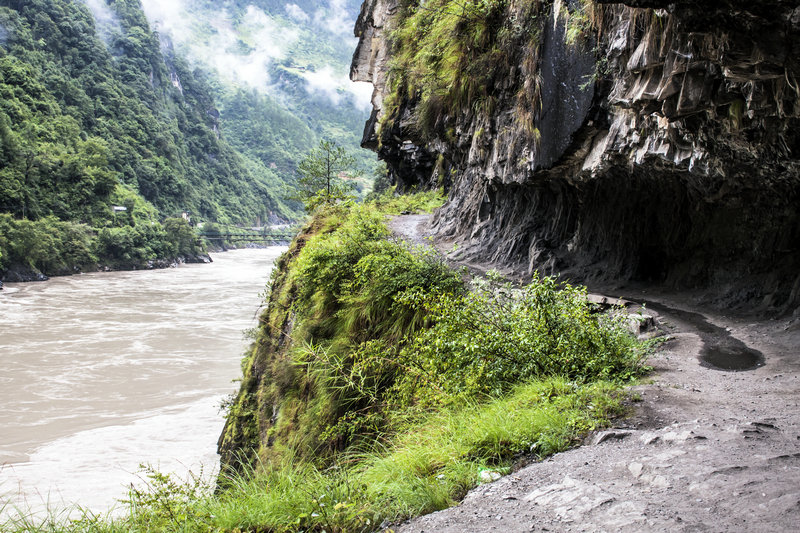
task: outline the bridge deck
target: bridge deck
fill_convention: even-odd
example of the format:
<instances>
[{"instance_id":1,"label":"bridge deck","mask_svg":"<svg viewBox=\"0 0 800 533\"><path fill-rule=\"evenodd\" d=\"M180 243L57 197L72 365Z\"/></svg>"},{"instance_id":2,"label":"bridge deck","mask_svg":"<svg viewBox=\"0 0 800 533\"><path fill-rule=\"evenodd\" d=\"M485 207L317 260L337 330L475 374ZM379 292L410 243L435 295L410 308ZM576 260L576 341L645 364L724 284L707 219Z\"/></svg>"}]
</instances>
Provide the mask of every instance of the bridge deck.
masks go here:
<instances>
[{"instance_id":1,"label":"bridge deck","mask_svg":"<svg viewBox=\"0 0 800 533\"><path fill-rule=\"evenodd\" d=\"M198 236L211 240L245 241L260 241L283 242L291 241L295 236L291 234L248 234L244 233L240 234L221 234L223 233L205 234L202 233Z\"/></svg>"}]
</instances>

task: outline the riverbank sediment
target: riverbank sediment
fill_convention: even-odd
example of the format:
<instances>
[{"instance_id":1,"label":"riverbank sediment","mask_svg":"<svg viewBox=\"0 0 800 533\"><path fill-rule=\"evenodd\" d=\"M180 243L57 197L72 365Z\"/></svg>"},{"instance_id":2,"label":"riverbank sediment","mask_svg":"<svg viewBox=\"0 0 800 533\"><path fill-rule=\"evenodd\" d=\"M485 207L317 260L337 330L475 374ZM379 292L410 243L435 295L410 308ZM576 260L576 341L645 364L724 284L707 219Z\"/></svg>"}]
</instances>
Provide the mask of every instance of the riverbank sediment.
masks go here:
<instances>
[{"instance_id":1,"label":"riverbank sediment","mask_svg":"<svg viewBox=\"0 0 800 533\"><path fill-rule=\"evenodd\" d=\"M3 282L12 283L48 281L51 277L69 276L76 274L95 272L129 271L173 268L183 264L205 264L213 261L208 253L191 255L149 260L145 262L122 266L107 264L97 264L92 266L82 265L74 265L68 269L61 269L46 275L36 268L19 264L12 265L4 271L0 272L0 289Z\"/></svg>"}]
</instances>

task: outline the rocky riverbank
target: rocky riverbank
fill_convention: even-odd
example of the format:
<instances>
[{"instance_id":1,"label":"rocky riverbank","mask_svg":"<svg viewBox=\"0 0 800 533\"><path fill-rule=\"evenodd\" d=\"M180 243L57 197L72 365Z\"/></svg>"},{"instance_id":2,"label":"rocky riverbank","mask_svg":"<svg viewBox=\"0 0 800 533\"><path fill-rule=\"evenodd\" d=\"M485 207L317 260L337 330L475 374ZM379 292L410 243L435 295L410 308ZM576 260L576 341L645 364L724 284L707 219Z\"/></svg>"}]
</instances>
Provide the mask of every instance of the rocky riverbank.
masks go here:
<instances>
[{"instance_id":1,"label":"rocky riverbank","mask_svg":"<svg viewBox=\"0 0 800 533\"><path fill-rule=\"evenodd\" d=\"M100 264L89 267L76 265L71 269L58 270L47 275L36 269L22 265L12 265L6 270L0 273L0 289L3 282L11 283L47 281L52 276L64 276L96 271L108 272L113 271L138 270L148 270L178 267L180 264L211 263L213 259L207 254L201 254L171 258L150 260L143 263L125 266Z\"/></svg>"}]
</instances>

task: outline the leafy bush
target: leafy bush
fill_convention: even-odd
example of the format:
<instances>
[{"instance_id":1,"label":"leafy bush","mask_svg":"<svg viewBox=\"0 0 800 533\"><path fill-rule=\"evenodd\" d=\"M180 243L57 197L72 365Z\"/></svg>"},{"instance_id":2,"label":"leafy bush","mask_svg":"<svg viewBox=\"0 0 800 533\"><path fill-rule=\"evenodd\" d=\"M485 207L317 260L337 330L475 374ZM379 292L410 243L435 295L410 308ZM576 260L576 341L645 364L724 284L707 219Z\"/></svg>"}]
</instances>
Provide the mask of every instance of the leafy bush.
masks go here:
<instances>
[{"instance_id":1,"label":"leafy bush","mask_svg":"<svg viewBox=\"0 0 800 533\"><path fill-rule=\"evenodd\" d=\"M270 390L276 402L284 401L303 420L299 429L280 419L272 431L277 443L283 435L292 440L301 457L324 456L323 450L333 451L380 430L385 422L382 397L393 383L397 367L389 363L397 349L425 325L425 310L410 303L409 294L459 293L464 289L461 277L450 269L434 253L412 250L402 243L391 239L381 213L372 206L331 206L317 214L311 225L318 229L298 254L286 281L291 287L296 315L292 335L293 347L289 358L276 360L272 366L273 378Z\"/></svg>"},{"instance_id":2,"label":"leafy bush","mask_svg":"<svg viewBox=\"0 0 800 533\"><path fill-rule=\"evenodd\" d=\"M379 211L389 214L412 213L429 213L443 205L446 199L442 191L437 189L430 190L408 194L397 194L395 185L388 188L380 195L373 199L374 204Z\"/></svg>"},{"instance_id":3,"label":"leafy bush","mask_svg":"<svg viewBox=\"0 0 800 533\"><path fill-rule=\"evenodd\" d=\"M405 400L432 401L431 394L437 401L449 403L466 398L498 397L517 384L541 377L560 376L581 382L603 379L628 379L640 372L643 353L624 327L621 314L617 318L595 313L584 288L557 282L555 278L535 276L523 291L513 291L511 285L494 282L485 283L462 295L425 295L415 303L427 311L433 326L423 331L400 353L400 363L414 370L412 379L404 379L397 387Z\"/></svg>"},{"instance_id":4,"label":"leafy bush","mask_svg":"<svg viewBox=\"0 0 800 533\"><path fill-rule=\"evenodd\" d=\"M194 231L184 219L167 219L163 225L153 222L102 228L98 231L86 224L58 220L54 217L48 217L35 221L24 219L19 220L7 214L0 214L0 272L16 266L41 272L48 275L60 275L96 269L98 262L119 268L143 267L148 261L160 258L172 258L195 255L204 251L198 244Z\"/></svg>"},{"instance_id":5,"label":"leafy bush","mask_svg":"<svg viewBox=\"0 0 800 533\"><path fill-rule=\"evenodd\" d=\"M172 259L181 256L191 256L203 252L194 231L185 220L177 218L165 219L163 224L156 223L104 228L99 231L95 246L97 256L115 267L129 268L141 266L149 261L162 258Z\"/></svg>"},{"instance_id":6,"label":"leafy bush","mask_svg":"<svg viewBox=\"0 0 800 533\"><path fill-rule=\"evenodd\" d=\"M297 266L298 308L303 316L320 319L331 318L339 331L329 331L331 335L342 334L352 341L389 337L396 341L421 327L422 311L406 304L405 294L411 292L434 293L460 291L462 283L458 275L448 269L433 252L421 250L416 253L400 243L388 239L389 232L380 213L372 208L355 206L344 222L335 232L320 235L311 239L299 257Z\"/></svg>"},{"instance_id":7,"label":"leafy bush","mask_svg":"<svg viewBox=\"0 0 800 533\"><path fill-rule=\"evenodd\" d=\"M16 265L50 274L69 273L81 268L85 268L97 262L93 249L94 233L90 227L84 224L60 221L53 217L49 217L36 221L14 219L11 215L0 214L0 249L3 249L0 270Z\"/></svg>"},{"instance_id":8,"label":"leafy bush","mask_svg":"<svg viewBox=\"0 0 800 533\"><path fill-rule=\"evenodd\" d=\"M166 239L170 246L169 255L174 256L191 256L197 254L200 250L198 243L198 239L188 221L182 218L167 218L162 224L164 228Z\"/></svg>"}]
</instances>

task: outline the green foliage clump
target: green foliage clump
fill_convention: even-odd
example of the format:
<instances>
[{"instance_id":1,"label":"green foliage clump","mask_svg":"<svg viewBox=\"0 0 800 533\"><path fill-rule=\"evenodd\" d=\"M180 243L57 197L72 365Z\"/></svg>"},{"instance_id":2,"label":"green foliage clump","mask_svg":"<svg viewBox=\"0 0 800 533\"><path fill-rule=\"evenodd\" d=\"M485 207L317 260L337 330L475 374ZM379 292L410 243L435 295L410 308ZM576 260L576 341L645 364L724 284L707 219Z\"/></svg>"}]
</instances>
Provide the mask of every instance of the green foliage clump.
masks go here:
<instances>
[{"instance_id":1,"label":"green foliage clump","mask_svg":"<svg viewBox=\"0 0 800 533\"><path fill-rule=\"evenodd\" d=\"M50 274L62 274L73 273L75 269L90 268L98 262L94 240L95 236L92 228L84 224L60 221L54 217L48 217L37 221L17 220L7 214L0 214L0 271L13 265Z\"/></svg>"},{"instance_id":2,"label":"green foliage clump","mask_svg":"<svg viewBox=\"0 0 800 533\"><path fill-rule=\"evenodd\" d=\"M424 138L431 138L435 132L442 133L446 130L443 119L457 112L477 112L490 115L494 108L499 82L508 76L515 58L515 51L538 38L534 21L540 10L540 2L536 0L513 2L506 0L438 0L423 3L415 0L403 1L395 20L395 29L390 36L394 47L389 79L392 91L384 103L383 127L397 119L398 105L407 98L416 102L417 129Z\"/></svg>"},{"instance_id":3,"label":"green foliage clump","mask_svg":"<svg viewBox=\"0 0 800 533\"><path fill-rule=\"evenodd\" d=\"M265 460L277 460L286 454L325 464L338 452L381 435L394 433L408 412L502 397L519 384L557 376L575 383L589 383L596 379L627 380L641 371L642 352L618 320L595 314L585 297L585 289L561 285L551 278L537 279L522 292L495 282L466 292L461 273L450 270L431 249L416 249L392 238L382 214L392 200L359 207L332 206L317 213L288 259L272 288L274 304L264 317L263 341L248 361L248 367L266 369L267 374L258 392L251 389L240 401L257 394L263 403L274 407L269 413L254 413L252 406L239 410L250 417L244 426L259 427L261 441L251 447Z\"/></svg>"},{"instance_id":4,"label":"green foliage clump","mask_svg":"<svg viewBox=\"0 0 800 533\"><path fill-rule=\"evenodd\" d=\"M390 234L379 211L366 207L354 207L336 231L322 234L312 239L300 255L296 268L298 310L301 316L321 320L331 317L335 319L335 329L330 330L331 335L343 334L349 339L356 341L388 337L399 339L420 328L422 311L406 304L406 295L414 292L435 293L460 291L461 279L446 267L433 252L421 250L416 253L400 243L388 239Z\"/></svg>"},{"instance_id":5,"label":"green foliage clump","mask_svg":"<svg viewBox=\"0 0 800 533\"><path fill-rule=\"evenodd\" d=\"M509 284L486 283L462 295L427 297L420 302L433 325L419 334L401 353L400 363L417 369L415 378L399 384L405 394L424 402L435 401L449 403L467 398L500 397L517 384L548 376L560 376L580 383L600 379L628 379L640 371L643 354L624 326L623 315L613 317L597 314L587 299L585 289L558 282L552 277L539 278L537 274L524 290L514 291Z\"/></svg>"},{"instance_id":6,"label":"green foliage clump","mask_svg":"<svg viewBox=\"0 0 800 533\"><path fill-rule=\"evenodd\" d=\"M432 189L421 192L416 192L412 194L398 194L396 191L396 186L390 186L382 194L378 195L372 200L377 209L382 212L396 214L404 213L405 214L430 213L443 205L446 199L442 190L438 189Z\"/></svg>"},{"instance_id":7,"label":"green foliage clump","mask_svg":"<svg viewBox=\"0 0 800 533\"><path fill-rule=\"evenodd\" d=\"M294 299L295 322L292 332L293 348L288 359L276 361L273 370L277 378L269 389L276 401L287 398L287 409L294 411L301 421L298 428L287 419L279 420L272 431L277 443L282 436L293 441L292 448L303 457L322 456L358 440L360 427L365 433L381 428L384 418L383 399L372 405L371 400L386 393L396 371L396 366L384 364L403 343L425 325L425 311L410 303L408 294L456 293L464 289L461 278L432 253L416 253L401 243L390 239L381 212L370 206L332 206L317 215L314 223L321 231L308 239L292 266L288 280ZM364 390L371 387L374 393L365 395ZM381 384L376 390L373 381Z\"/></svg>"},{"instance_id":8,"label":"green foliage clump","mask_svg":"<svg viewBox=\"0 0 800 533\"><path fill-rule=\"evenodd\" d=\"M204 251L189 223L183 219L166 219L163 225L157 222L137 223L135 214L129 220L127 214L118 221L118 225L105 227L99 230L88 225L69 221L62 221L52 216L33 221L25 219L18 220L7 214L0 214L0 272L14 267L49 275L62 275L94 270L100 265L118 268L137 268L145 266L150 261L162 258L193 257Z\"/></svg>"},{"instance_id":9,"label":"green foliage clump","mask_svg":"<svg viewBox=\"0 0 800 533\"><path fill-rule=\"evenodd\" d=\"M100 230L97 236L95 247L98 256L107 264L116 268L135 268L153 260L161 258L191 257L203 252L203 247L189 223L182 218L168 218L163 223L124 225L117 227L107 227Z\"/></svg>"},{"instance_id":10,"label":"green foliage clump","mask_svg":"<svg viewBox=\"0 0 800 533\"><path fill-rule=\"evenodd\" d=\"M594 0L581 0L571 12L566 5L562 8L567 22L565 40L567 44L573 45L585 39L600 28L601 20L601 13L600 8L596 5Z\"/></svg>"}]
</instances>

